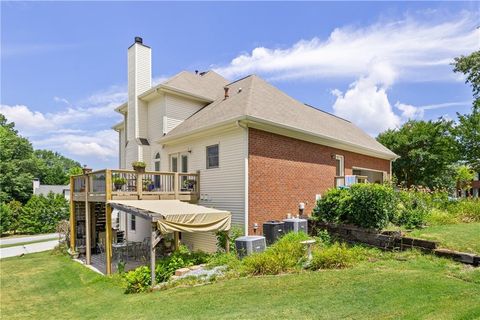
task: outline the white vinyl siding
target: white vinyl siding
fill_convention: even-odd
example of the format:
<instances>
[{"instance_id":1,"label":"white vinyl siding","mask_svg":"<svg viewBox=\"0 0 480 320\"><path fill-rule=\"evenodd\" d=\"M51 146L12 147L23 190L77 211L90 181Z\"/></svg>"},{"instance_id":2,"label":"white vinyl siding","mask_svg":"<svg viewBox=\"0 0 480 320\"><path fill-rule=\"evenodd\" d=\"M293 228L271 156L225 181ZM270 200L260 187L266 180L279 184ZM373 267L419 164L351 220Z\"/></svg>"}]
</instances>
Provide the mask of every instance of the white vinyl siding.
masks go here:
<instances>
[{"instance_id":1,"label":"white vinyl siding","mask_svg":"<svg viewBox=\"0 0 480 320\"><path fill-rule=\"evenodd\" d=\"M164 132L167 133L171 130L177 126L183 121L198 111L205 105L199 102L176 96L168 94L165 94L165 105L166 109L165 116L166 117L165 122L166 127Z\"/></svg>"},{"instance_id":2,"label":"white vinyl siding","mask_svg":"<svg viewBox=\"0 0 480 320\"><path fill-rule=\"evenodd\" d=\"M243 228L245 221L245 181L244 142L246 130L242 128L235 128L212 136L199 139L192 139L190 142L177 145L166 146L162 151L162 170L169 171L168 162L163 159L169 159L169 155L191 151L188 155L188 167L190 172L200 171L200 188L201 198L198 204L209 207L226 210L232 212L232 224ZM194 250L212 251L216 250L216 240L213 234L185 234L182 234L182 241ZM219 159L220 167L213 169L206 169L206 146L219 144Z\"/></svg>"}]
</instances>

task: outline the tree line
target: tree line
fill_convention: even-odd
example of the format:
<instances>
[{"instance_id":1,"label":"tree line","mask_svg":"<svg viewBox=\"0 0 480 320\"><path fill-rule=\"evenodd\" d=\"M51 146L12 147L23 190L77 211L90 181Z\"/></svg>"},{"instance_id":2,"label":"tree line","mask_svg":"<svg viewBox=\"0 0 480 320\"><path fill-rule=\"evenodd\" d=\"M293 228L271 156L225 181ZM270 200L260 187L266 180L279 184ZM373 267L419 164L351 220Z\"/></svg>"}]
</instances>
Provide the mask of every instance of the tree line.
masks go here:
<instances>
[{"instance_id":1,"label":"tree line","mask_svg":"<svg viewBox=\"0 0 480 320\"><path fill-rule=\"evenodd\" d=\"M63 156L59 153L47 150L34 150L28 139L19 135L13 122L8 122L4 115L0 114L0 235L6 233L39 233L54 232L59 220L68 219L69 211L69 206L63 195L56 195L52 193L46 196L40 195L33 195L33 179L38 178L42 184L51 185L68 185L70 175L81 173L82 169L78 162Z\"/></svg>"},{"instance_id":2,"label":"tree line","mask_svg":"<svg viewBox=\"0 0 480 320\"><path fill-rule=\"evenodd\" d=\"M453 190L460 180L461 187L468 188L468 181L474 178L474 173L480 173L480 50L469 55L455 58L452 71L465 74L466 83L472 87L473 95L473 102L471 113L463 114L456 112L456 121L442 118L426 121L410 120L403 124L400 128L388 130L378 135L377 140L401 157L392 163L392 171L397 183L409 187L413 185L427 186L432 189L440 188Z\"/></svg>"}]
</instances>

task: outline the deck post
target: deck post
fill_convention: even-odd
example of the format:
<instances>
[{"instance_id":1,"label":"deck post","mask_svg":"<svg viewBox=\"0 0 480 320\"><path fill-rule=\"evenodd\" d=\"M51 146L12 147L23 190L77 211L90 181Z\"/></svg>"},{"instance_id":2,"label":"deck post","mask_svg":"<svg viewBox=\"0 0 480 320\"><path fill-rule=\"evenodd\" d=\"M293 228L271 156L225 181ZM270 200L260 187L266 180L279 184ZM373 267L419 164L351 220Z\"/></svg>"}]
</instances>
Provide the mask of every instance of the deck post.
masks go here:
<instances>
[{"instance_id":1,"label":"deck post","mask_svg":"<svg viewBox=\"0 0 480 320\"><path fill-rule=\"evenodd\" d=\"M178 251L180 246L179 232L174 232L174 241L175 251Z\"/></svg>"},{"instance_id":2,"label":"deck post","mask_svg":"<svg viewBox=\"0 0 480 320\"><path fill-rule=\"evenodd\" d=\"M75 249L75 235L76 237L75 228L75 208L73 199L74 195L74 177L70 175L70 197L69 201L70 207L70 250L72 253Z\"/></svg>"},{"instance_id":3,"label":"deck post","mask_svg":"<svg viewBox=\"0 0 480 320\"><path fill-rule=\"evenodd\" d=\"M179 198L179 176L178 172L175 172L174 175L174 196L175 200L178 200Z\"/></svg>"},{"instance_id":4,"label":"deck post","mask_svg":"<svg viewBox=\"0 0 480 320\"><path fill-rule=\"evenodd\" d=\"M156 248L155 250L156 244L155 242L156 238L156 233L154 229L153 222L151 228L150 248L151 276L151 283L152 287L154 286L156 281L155 276L156 256Z\"/></svg>"},{"instance_id":5,"label":"deck post","mask_svg":"<svg viewBox=\"0 0 480 320\"><path fill-rule=\"evenodd\" d=\"M230 251L230 243L229 232L227 231L225 231L226 241L225 248L225 252L228 254Z\"/></svg>"},{"instance_id":6,"label":"deck post","mask_svg":"<svg viewBox=\"0 0 480 320\"><path fill-rule=\"evenodd\" d=\"M197 202L199 201L200 197L200 170L197 170L196 184L197 192Z\"/></svg>"},{"instance_id":7,"label":"deck post","mask_svg":"<svg viewBox=\"0 0 480 320\"><path fill-rule=\"evenodd\" d=\"M85 219L86 241L86 264L89 265L91 264L91 223L90 208L90 204L88 200L89 181L89 177L85 176Z\"/></svg>"},{"instance_id":8,"label":"deck post","mask_svg":"<svg viewBox=\"0 0 480 320\"><path fill-rule=\"evenodd\" d=\"M106 202L105 204L106 224L105 228L106 232L105 250L106 258L106 274L109 275L112 273L112 220L111 212L112 214L112 209L108 201L111 200L111 189L112 185L111 180L111 170L107 169L105 172L105 185L106 191L105 189Z\"/></svg>"},{"instance_id":9,"label":"deck post","mask_svg":"<svg viewBox=\"0 0 480 320\"><path fill-rule=\"evenodd\" d=\"M138 199L141 200L143 195L143 173L137 172L136 171L136 175L137 193Z\"/></svg>"}]
</instances>

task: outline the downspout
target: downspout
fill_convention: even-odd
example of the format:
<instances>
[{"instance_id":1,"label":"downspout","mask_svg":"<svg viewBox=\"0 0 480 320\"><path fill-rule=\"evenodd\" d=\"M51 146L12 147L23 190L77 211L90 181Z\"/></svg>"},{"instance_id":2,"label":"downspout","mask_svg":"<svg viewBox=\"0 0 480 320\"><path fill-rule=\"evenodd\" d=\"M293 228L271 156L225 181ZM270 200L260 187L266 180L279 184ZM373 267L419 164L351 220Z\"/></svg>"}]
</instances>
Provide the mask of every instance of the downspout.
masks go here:
<instances>
[{"instance_id":1,"label":"downspout","mask_svg":"<svg viewBox=\"0 0 480 320\"><path fill-rule=\"evenodd\" d=\"M244 234L248 236L249 224L249 169L249 165L248 161L249 155L248 142L249 138L248 125L241 123L239 119L236 122L237 127L245 129L244 142L243 148L244 156L244 208L245 214L244 221Z\"/></svg>"}]
</instances>

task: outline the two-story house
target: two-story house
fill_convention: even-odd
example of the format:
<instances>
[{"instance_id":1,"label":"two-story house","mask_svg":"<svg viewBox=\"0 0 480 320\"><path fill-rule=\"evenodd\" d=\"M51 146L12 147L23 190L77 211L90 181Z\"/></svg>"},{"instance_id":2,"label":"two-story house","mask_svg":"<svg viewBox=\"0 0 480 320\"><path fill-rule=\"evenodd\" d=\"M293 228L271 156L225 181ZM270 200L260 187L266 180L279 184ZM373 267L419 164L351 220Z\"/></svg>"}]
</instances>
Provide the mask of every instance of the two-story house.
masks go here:
<instances>
[{"instance_id":1,"label":"two-story house","mask_svg":"<svg viewBox=\"0 0 480 320\"><path fill-rule=\"evenodd\" d=\"M391 177L391 163L397 156L351 122L297 101L256 75L251 75L232 82L213 71L203 72L181 72L159 85L152 86L151 65L151 48L144 44L138 36L128 50L128 100L116 109L123 117L123 121L113 127L119 134L119 168L130 169L133 161L144 161L147 165L147 170L185 172L199 171L201 184L199 204L232 212L232 224L241 227L246 234L262 234L262 223L268 220L285 218L289 214L298 214L299 206L304 208L306 214L310 213L317 199L329 188L345 183L345 176L361 176L369 182L381 182ZM215 250L215 237L211 234L192 233L182 235L182 241L192 249ZM128 227L129 236L140 241L149 233L149 222L133 217L120 220L120 228Z\"/></svg>"}]
</instances>

